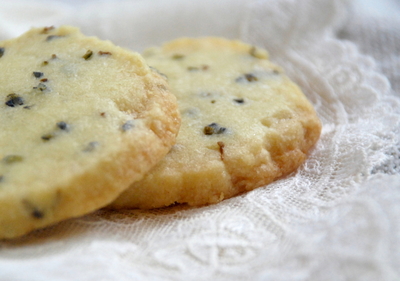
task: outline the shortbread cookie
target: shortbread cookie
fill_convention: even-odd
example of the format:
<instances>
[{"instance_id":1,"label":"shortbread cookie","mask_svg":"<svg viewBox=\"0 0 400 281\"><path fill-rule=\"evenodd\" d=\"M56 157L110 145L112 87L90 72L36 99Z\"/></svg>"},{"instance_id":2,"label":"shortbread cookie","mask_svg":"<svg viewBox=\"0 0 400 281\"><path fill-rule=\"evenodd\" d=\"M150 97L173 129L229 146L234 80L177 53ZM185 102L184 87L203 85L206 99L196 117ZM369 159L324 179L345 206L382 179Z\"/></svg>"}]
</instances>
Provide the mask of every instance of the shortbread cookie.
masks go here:
<instances>
[{"instance_id":1,"label":"shortbread cookie","mask_svg":"<svg viewBox=\"0 0 400 281\"><path fill-rule=\"evenodd\" d=\"M138 180L167 153L175 141L180 119L175 96L171 94L164 78L148 67L140 55L115 46L110 42L83 36L75 27L33 29L16 39L0 42L0 94L1 98L0 111L0 238L10 238L24 234L34 229L46 226L64 219L83 215L106 205L112 201L133 182Z\"/></svg>"},{"instance_id":2,"label":"shortbread cookie","mask_svg":"<svg viewBox=\"0 0 400 281\"><path fill-rule=\"evenodd\" d=\"M303 163L309 150L319 138L321 125L314 109L298 87L283 73L282 69L268 61L267 51L240 42L214 38L201 38L199 39L180 39L166 44L161 48L153 48L145 52L144 56L148 63L167 76L172 90L177 97L182 119L182 123L176 144L170 152L142 181L132 184L110 207L115 208L154 208L167 206L177 203L185 203L196 206L218 202L222 200L267 184L276 179L292 172Z\"/></svg>"}]
</instances>

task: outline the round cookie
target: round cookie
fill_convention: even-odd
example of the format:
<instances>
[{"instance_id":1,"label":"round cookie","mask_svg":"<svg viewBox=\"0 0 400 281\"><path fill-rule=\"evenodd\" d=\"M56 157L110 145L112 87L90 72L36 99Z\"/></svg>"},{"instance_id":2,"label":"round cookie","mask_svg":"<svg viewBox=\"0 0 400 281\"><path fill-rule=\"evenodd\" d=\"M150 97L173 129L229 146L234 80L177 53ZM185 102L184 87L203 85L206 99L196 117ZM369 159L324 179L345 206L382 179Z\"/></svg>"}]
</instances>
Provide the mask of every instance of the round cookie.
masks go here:
<instances>
[{"instance_id":1,"label":"round cookie","mask_svg":"<svg viewBox=\"0 0 400 281\"><path fill-rule=\"evenodd\" d=\"M173 144L180 124L180 119L175 96L170 93L165 79L149 67L140 55L115 46L110 42L84 36L76 28L64 26L59 28L34 28L18 38L0 42L0 97L1 101L0 108L0 238L12 238L65 219L82 215L103 207L112 201L133 182L141 179L145 173L165 156Z\"/></svg>"},{"instance_id":2,"label":"round cookie","mask_svg":"<svg viewBox=\"0 0 400 281\"><path fill-rule=\"evenodd\" d=\"M237 41L231 41L219 38L184 38L167 43L161 48L151 48L145 52L144 56L148 63L166 75L173 92L177 97L182 119L181 127L176 144L169 153L142 181L135 183L111 204L110 208L155 208L167 206L177 203L185 203L196 206L218 202L222 200L267 184L278 178L291 173L303 163L309 150L320 136L321 124L312 106L298 87L283 73L282 69L270 62L266 51Z\"/></svg>"}]
</instances>

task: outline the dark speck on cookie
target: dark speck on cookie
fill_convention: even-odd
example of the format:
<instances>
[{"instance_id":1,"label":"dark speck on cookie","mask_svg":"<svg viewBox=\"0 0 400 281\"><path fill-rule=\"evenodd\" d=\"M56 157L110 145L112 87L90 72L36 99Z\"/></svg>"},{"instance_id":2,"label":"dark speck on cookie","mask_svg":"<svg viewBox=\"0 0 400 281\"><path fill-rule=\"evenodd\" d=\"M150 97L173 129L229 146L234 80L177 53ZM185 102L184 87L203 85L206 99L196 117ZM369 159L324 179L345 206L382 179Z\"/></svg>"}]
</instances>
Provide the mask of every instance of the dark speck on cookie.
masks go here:
<instances>
[{"instance_id":1,"label":"dark speck on cookie","mask_svg":"<svg viewBox=\"0 0 400 281\"><path fill-rule=\"evenodd\" d=\"M243 98L236 98L234 99L233 100L233 101L239 104L244 104L245 102Z\"/></svg>"},{"instance_id":2,"label":"dark speck on cookie","mask_svg":"<svg viewBox=\"0 0 400 281\"><path fill-rule=\"evenodd\" d=\"M14 93L10 94L7 97L5 104L10 107L16 107L24 104L24 102L23 98L18 95Z\"/></svg>"},{"instance_id":3,"label":"dark speck on cookie","mask_svg":"<svg viewBox=\"0 0 400 281\"><path fill-rule=\"evenodd\" d=\"M62 121L60 122L59 122L56 124L58 128L62 130L67 131L69 130L69 126L66 122Z\"/></svg>"},{"instance_id":4,"label":"dark speck on cookie","mask_svg":"<svg viewBox=\"0 0 400 281\"><path fill-rule=\"evenodd\" d=\"M54 26L50 26L48 27L44 27L42 31L43 34L47 34L50 30L52 30L56 28Z\"/></svg>"},{"instance_id":5,"label":"dark speck on cookie","mask_svg":"<svg viewBox=\"0 0 400 281\"><path fill-rule=\"evenodd\" d=\"M122 131L124 132L129 130L133 128L134 126L133 120L130 120L126 122L121 126Z\"/></svg>"},{"instance_id":6,"label":"dark speck on cookie","mask_svg":"<svg viewBox=\"0 0 400 281\"><path fill-rule=\"evenodd\" d=\"M46 41L51 41L55 39L57 39L62 37L64 36L54 35L49 35L48 37L47 35Z\"/></svg>"},{"instance_id":7,"label":"dark speck on cookie","mask_svg":"<svg viewBox=\"0 0 400 281\"><path fill-rule=\"evenodd\" d=\"M92 55L93 55L93 51L89 50L87 50L87 51L83 56L84 59L87 60L91 59Z\"/></svg>"},{"instance_id":8,"label":"dark speck on cookie","mask_svg":"<svg viewBox=\"0 0 400 281\"><path fill-rule=\"evenodd\" d=\"M113 53L106 51L100 51L97 53L101 56L106 55L110 55Z\"/></svg>"},{"instance_id":9,"label":"dark speck on cookie","mask_svg":"<svg viewBox=\"0 0 400 281\"><path fill-rule=\"evenodd\" d=\"M54 135L52 134L44 134L46 135L42 135L41 139L44 141L48 141L52 139L53 137L54 139Z\"/></svg>"},{"instance_id":10,"label":"dark speck on cookie","mask_svg":"<svg viewBox=\"0 0 400 281\"><path fill-rule=\"evenodd\" d=\"M93 141L91 142L89 142L86 147L85 147L83 151L86 152L91 152L93 151L100 145L99 142Z\"/></svg>"},{"instance_id":11,"label":"dark speck on cookie","mask_svg":"<svg viewBox=\"0 0 400 281\"><path fill-rule=\"evenodd\" d=\"M239 83L248 82L253 82L258 81L258 77L251 73L247 73L243 75L238 77L235 81Z\"/></svg>"},{"instance_id":12,"label":"dark speck on cookie","mask_svg":"<svg viewBox=\"0 0 400 281\"><path fill-rule=\"evenodd\" d=\"M46 84L40 83L35 87L33 87L33 89L41 92L45 91L49 88L45 85Z\"/></svg>"},{"instance_id":13,"label":"dark speck on cookie","mask_svg":"<svg viewBox=\"0 0 400 281\"><path fill-rule=\"evenodd\" d=\"M35 71L34 70L33 75L35 78L40 78L44 75L43 72L39 72Z\"/></svg>"},{"instance_id":14,"label":"dark speck on cookie","mask_svg":"<svg viewBox=\"0 0 400 281\"><path fill-rule=\"evenodd\" d=\"M219 124L215 123L212 123L204 127L203 131L205 135L221 134L225 132L226 130L226 128L225 127L221 127Z\"/></svg>"},{"instance_id":15,"label":"dark speck on cookie","mask_svg":"<svg viewBox=\"0 0 400 281\"><path fill-rule=\"evenodd\" d=\"M20 162L24 161L23 160L23 157L19 155L9 155L5 156L2 160L4 163L9 164Z\"/></svg>"},{"instance_id":16,"label":"dark speck on cookie","mask_svg":"<svg viewBox=\"0 0 400 281\"><path fill-rule=\"evenodd\" d=\"M174 54L172 57L172 59L176 60L180 60L184 58L185 56L181 54Z\"/></svg>"}]
</instances>

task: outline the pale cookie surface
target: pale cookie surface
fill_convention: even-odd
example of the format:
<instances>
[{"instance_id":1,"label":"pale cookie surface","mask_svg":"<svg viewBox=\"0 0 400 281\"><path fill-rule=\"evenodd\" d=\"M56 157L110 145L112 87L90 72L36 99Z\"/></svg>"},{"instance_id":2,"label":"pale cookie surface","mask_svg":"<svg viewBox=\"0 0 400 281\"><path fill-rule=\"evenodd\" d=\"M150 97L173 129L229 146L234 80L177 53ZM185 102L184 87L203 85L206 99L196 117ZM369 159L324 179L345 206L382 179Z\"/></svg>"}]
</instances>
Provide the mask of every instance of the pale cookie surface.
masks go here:
<instances>
[{"instance_id":1,"label":"pale cookie surface","mask_svg":"<svg viewBox=\"0 0 400 281\"><path fill-rule=\"evenodd\" d=\"M199 205L215 203L238 194L267 184L278 178L294 171L306 158L306 154L319 138L321 127L320 122L313 108L301 91L280 69L269 61L267 52L240 42L214 38L203 38L195 39L183 38L166 44L161 48L148 49L143 55L148 63L166 75L172 91L177 97L182 118L182 123L176 144L168 155L141 181L134 184L119 197L110 207L117 208L129 207L138 208L153 208L162 207L177 203L186 203L190 205Z\"/></svg>"},{"instance_id":2,"label":"pale cookie surface","mask_svg":"<svg viewBox=\"0 0 400 281\"><path fill-rule=\"evenodd\" d=\"M77 28L70 27L54 28L35 28L15 39L0 42L0 218L0 238L12 238L70 217L80 216L108 204L133 182L138 180L167 153L175 141L180 119L175 96L170 93L166 80L148 66L140 55L115 46L109 42L82 35Z\"/></svg>"}]
</instances>

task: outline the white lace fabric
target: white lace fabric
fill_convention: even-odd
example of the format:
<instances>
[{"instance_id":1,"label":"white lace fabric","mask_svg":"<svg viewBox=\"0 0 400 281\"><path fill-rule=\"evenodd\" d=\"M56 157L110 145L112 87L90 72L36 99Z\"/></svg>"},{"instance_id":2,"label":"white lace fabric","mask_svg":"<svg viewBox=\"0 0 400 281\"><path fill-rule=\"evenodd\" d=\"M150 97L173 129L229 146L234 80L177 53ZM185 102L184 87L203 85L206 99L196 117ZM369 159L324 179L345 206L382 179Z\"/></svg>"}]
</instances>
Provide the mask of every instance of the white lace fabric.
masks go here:
<instances>
[{"instance_id":1,"label":"white lace fabric","mask_svg":"<svg viewBox=\"0 0 400 281\"><path fill-rule=\"evenodd\" d=\"M303 90L315 107L323 123L321 138L302 167L294 173L267 186L217 204L200 208L191 208L183 206L150 211L131 210L119 211L99 211L81 218L68 220L15 240L0 241L0 280L283 280L400 280L400 186L399 163L400 101L384 73L388 76L393 85L399 85L395 73L387 74L388 65L399 71L395 62L377 60L361 54L358 47L347 40L355 38L355 43L368 42L352 35L357 29L346 27L351 18L350 1L340 0L304 0L248 1L234 0L190 2L161 0L148 3L142 1L90 2L77 8L66 5L50 5L45 7L60 16L50 16L53 23L48 23L42 18L29 19L19 25L16 20L0 21L0 39L14 35L29 23L46 25L67 23L80 26L88 34L94 34L130 48L140 50L144 47L181 36L215 35L241 39L268 49L272 60L283 66L287 73ZM17 0L5 13L26 2ZM342 28L341 39L334 35ZM368 46L363 46L362 50L376 50ZM157 19L147 25L148 18ZM379 31L371 27L370 33Z\"/></svg>"}]
</instances>

